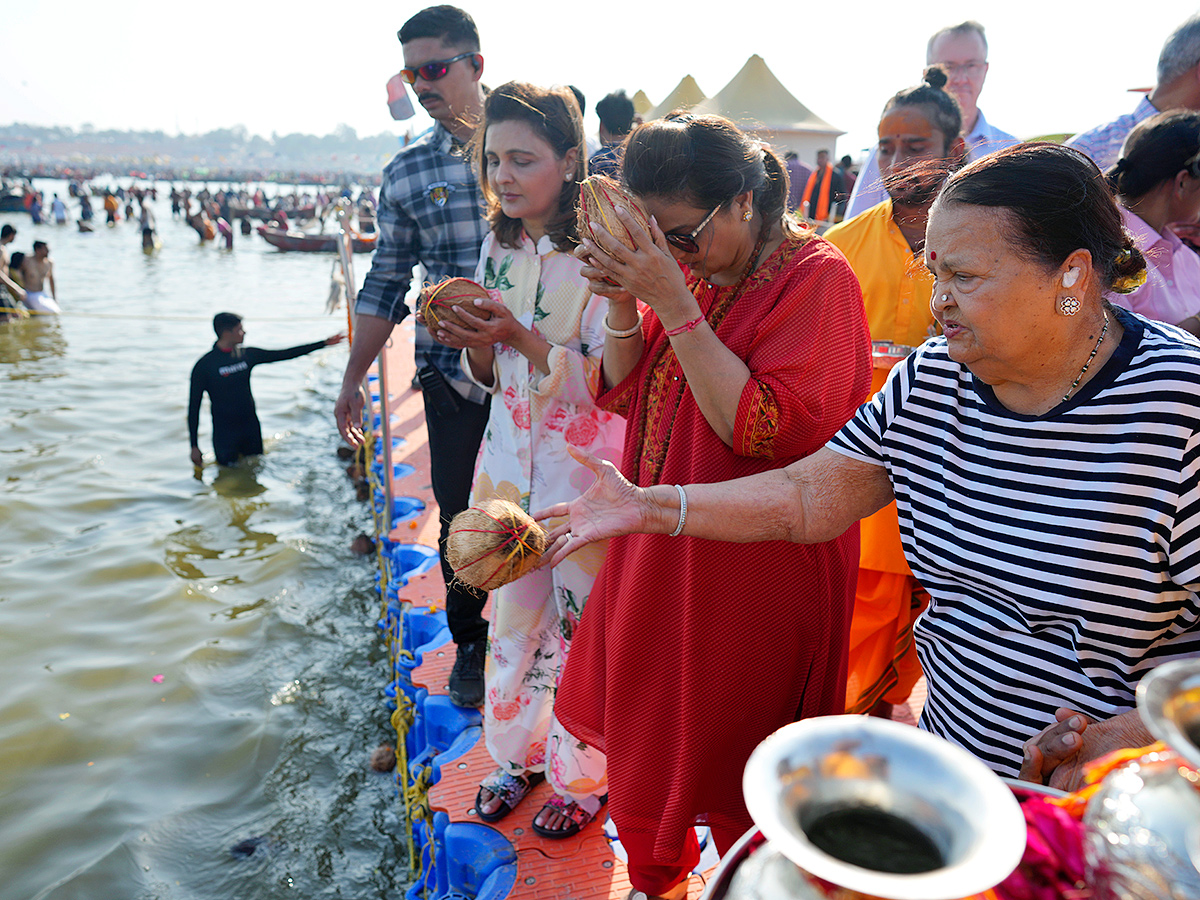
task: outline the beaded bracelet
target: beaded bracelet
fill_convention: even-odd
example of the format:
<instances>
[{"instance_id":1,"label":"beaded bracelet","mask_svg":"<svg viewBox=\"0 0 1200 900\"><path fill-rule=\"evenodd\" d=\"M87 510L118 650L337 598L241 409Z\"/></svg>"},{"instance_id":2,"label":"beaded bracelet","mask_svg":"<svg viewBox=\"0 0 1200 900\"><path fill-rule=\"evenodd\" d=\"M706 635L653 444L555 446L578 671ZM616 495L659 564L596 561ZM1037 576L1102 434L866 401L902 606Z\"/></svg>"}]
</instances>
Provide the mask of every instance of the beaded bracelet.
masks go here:
<instances>
[{"instance_id":1,"label":"beaded bracelet","mask_svg":"<svg viewBox=\"0 0 1200 900\"><path fill-rule=\"evenodd\" d=\"M669 536L672 537L679 536L684 529L687 515L687 499L685 491L682 485L676 484L675 487L679 493L680 501L680 514L678 523L675 529Z\"/></svg>"},{"instance_id":2,"label":"beaded bracelet","mask_svg":"<svg viewBox=\"0 0 1200 900\"><path fill-rule=\"evenodd\" d=\"M704 316L702 315L690 321L679 327L674 329L665 331L666 336L671 337L677 336L686 333L690 332L696 328L701 322L705 321Z\"/></svg>"},{"instance_id":3,"label":"beaded bracelet","mask_svg":"<svg viewBox=\"0 0 1200 900\"><path fill-rule=\"evenodd\" d=\"M627 330L621 331L613 329L608 322L607 313L603 322L603 327L606 333L612 337L620 339L632 337L641 332L644 318L643 312L639 310L636 325Z\"/></svg>"}]
</instances>

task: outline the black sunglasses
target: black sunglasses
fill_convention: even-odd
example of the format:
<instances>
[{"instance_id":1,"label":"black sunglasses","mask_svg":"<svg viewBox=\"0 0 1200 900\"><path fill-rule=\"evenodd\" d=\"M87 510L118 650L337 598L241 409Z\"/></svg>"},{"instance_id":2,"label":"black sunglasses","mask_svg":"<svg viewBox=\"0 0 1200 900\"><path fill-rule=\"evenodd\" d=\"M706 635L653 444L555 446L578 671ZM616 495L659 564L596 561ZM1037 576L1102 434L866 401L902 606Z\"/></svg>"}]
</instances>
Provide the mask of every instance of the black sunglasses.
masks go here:
<instances>
[{"instance_id":1,"label":"black sunglasses","mask_svg":"<svg viewBox=\"0 0 1200 900\"><path fill-rule=\"evenodd\" d=\"M468 51L448 59L431 61L415 68L402 68L399 74L408 84L414 84L418 77L426 81L435 81L445 77L451 64L460 60L475 56L478 51Z\"/></svg>"},{"instance_id":2,"label":"black sunglasses","mask_svg":"<svg viewBox=\"0 0 1200 900\"><path fill-rule=\"evenodd\" d=\"M699 246L696 242L696 238L700 232L711 220L721 207L717 205L691 233L684 233L669 232L663 235L669 244L686 253L693 254L699 252Z\"/></svg>"}]
</instances>

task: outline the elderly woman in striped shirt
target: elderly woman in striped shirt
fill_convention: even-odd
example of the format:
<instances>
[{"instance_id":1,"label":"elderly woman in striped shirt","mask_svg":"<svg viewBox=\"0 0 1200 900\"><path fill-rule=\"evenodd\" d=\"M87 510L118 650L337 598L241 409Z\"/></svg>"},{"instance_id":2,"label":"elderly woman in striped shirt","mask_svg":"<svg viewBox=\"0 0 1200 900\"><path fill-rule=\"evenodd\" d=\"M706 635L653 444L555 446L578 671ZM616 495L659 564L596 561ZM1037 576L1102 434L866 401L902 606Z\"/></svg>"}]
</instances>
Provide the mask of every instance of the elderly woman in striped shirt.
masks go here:
<instances>
[{"instance_id":1,"label":"elderly woman in striped shirt","mask_svg":"<svg viewBox=\"0 0 1200 900\"><path fill-rule=\"evenodd\" d=\"M933 600L916 625L916 638L930 690L920 725L970 750L1000 774L1070 788L1079 783L1081 763L1117 747L1150 744L1134 712L1136 683L1156 664L1200 652L1200 348L1180 332L1105 303L1105 292L1135 289L1145 269L1098 169L1080 153L1055 145L1027 143L976 161L949 179L930 213L924 257L935 278L932 308L945 334L928 341L893 370L885 385L822 450L786 468L720 484L635 488L608 465L592 464L603 476L583 497L547 512L570 519L552 532L554 561L592 540L641 530L731 541L824 541L895 499L906 558Z\"/></svg>"}]
</instances>

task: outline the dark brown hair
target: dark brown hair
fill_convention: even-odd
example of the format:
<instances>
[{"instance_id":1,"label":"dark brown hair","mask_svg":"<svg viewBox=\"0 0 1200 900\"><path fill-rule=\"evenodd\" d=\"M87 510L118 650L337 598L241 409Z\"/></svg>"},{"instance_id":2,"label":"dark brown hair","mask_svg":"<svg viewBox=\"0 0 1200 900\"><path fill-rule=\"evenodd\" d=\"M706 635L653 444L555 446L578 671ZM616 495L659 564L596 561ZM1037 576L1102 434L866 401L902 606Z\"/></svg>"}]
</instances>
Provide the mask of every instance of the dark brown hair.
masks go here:
<instances>
[{"instance_id":1,"label":"dark brown hair","mask_svg":"<svg viewBox=\"0 0 1200 900\"><path fill-rule=\"evenodd\" d=\"M1000 212L1014 251L1024 258L1050 269L1057 269L1072 252L1081 249L1089 251L1103 290L1110 290L1145 270L1145 261L1122 224L1118 209L1102 173L1086 155L1059 144L1041 142L1015 145L980 158L950 177L934 205L962 204L990 208Z\"/></svg>"},{"instance_id":2,"label":"dark brown hair","mask_svg":"<svg viewBox=\"0 0 1200 900\"><path fill-rule=\"evenodd\" d=\"M1126 138L1120 159L1106 173L1113 190L1123 198L1134 199L1142 197L1164 181L1173 180L1180 171L1187 171L1194 177L1200 177L1200 112L1188 110L1176 110L1155 115L1136 125Z\"/></svg>"},{"instance_id":3,"label":"dark brown hair","mask_svg":"<svg viewBox=\"0 0 1200 900\"><path fill-rule=\"evenodd\" d=\"M438 5L422 9L408 19L397 33L397 37L402 45L414 40L425 38L439 39L443 45L478 51L480 47L478 29L472 17L462 9L449 5Z\"/></svg>"},{"instance_id":4,"label":"dark brown hair","mask_svg":"<svg viewBox=\"0 0 1200 900\"><path fill-rule=\"evenodd\" d=\"M881 115L881 120L894 108L900 106L917 106L926 107L930 113L928 117L931 124L944 135L944 152L948 152L951 145L962 131L962 110L957 98L943 89L949 80L941 65L932 65L925 70L922 84L901 90L888 100Z\"/></svg>"},{"instance_id":5,"label":"dark brown hair","mask_svg":"<svg viewBox=\"0 0 1200 900\"><path fill-rule=\"evenodd\" d=\"M578 244L575 208L579 193L579 183L585 177L587 157L579 105L571 91L563 87L543 88L520 82L509 82L493 90L488 96L484 106L483 120L473 136L471 154L474 158L479 185L487 206L486 219L503 247L518 247L523 229L521 221L507 216L501 208L499 200L488 181L485 154L486 131L489 125L504 121L524 122L551 147L558 158L563 159L572 148L577 149L576 176L563 184L556 213L546 224L548 236L559 250L570 253Z\"/></svg>"},{"instance_id":6,"label":"dark brown hair","mask_svg":"<svg viewBox=\"0 0 1200 900\"><path fill-rule=\"evenodd\" d=\"M785 233L802 233L806 231L787 212L789 182L786 167L774 151L752 139L729 120L715 115L697 115L676 110L666 118L640 125L631 132L625 144L621 179L635 196L678 199L696 208L707 210L728 205L735 197L746 191L753 191L753 205L762 217L764 230L776 222L782 223Z\"/></svg>"}]
</instances>

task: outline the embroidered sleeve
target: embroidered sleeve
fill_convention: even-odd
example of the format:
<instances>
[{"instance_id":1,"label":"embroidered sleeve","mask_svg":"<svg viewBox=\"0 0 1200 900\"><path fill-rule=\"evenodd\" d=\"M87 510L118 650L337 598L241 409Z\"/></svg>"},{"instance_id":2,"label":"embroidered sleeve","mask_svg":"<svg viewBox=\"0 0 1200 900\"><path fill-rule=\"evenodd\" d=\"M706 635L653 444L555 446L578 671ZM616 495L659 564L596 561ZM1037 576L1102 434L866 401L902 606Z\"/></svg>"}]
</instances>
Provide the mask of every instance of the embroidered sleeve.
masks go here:
<instances>
[{"instance_id":1,"label":"embroidered sleeve","mask_svg":"<svg viewBox=\"0 0 1200 900\"><path fill-rule=\"evenodd\" d=\"M786 271L763 287L777 296L756 324L753 342L744 358L751 376L740 397L731 448L740 455L772 459L792 458L809 454L823 445L851 416L870 387L870 343L859 285L843 256L822 240L816 239Z\"/></svg>"},{"instance_id":2,"label":"embroidered sleeve","mask_svg":"<svg viewBox=\"0 0 1200 900\"><path fill-rule=\"evenodd\" d=\"M780 407L774 391L768 384L760 383L751 378L747 383L740 398L734 426L734 438L740 443L735 452L743 456L770 459L775 459L775 440L778 434L781 421Z\"/></svg>"}]
</instances>

